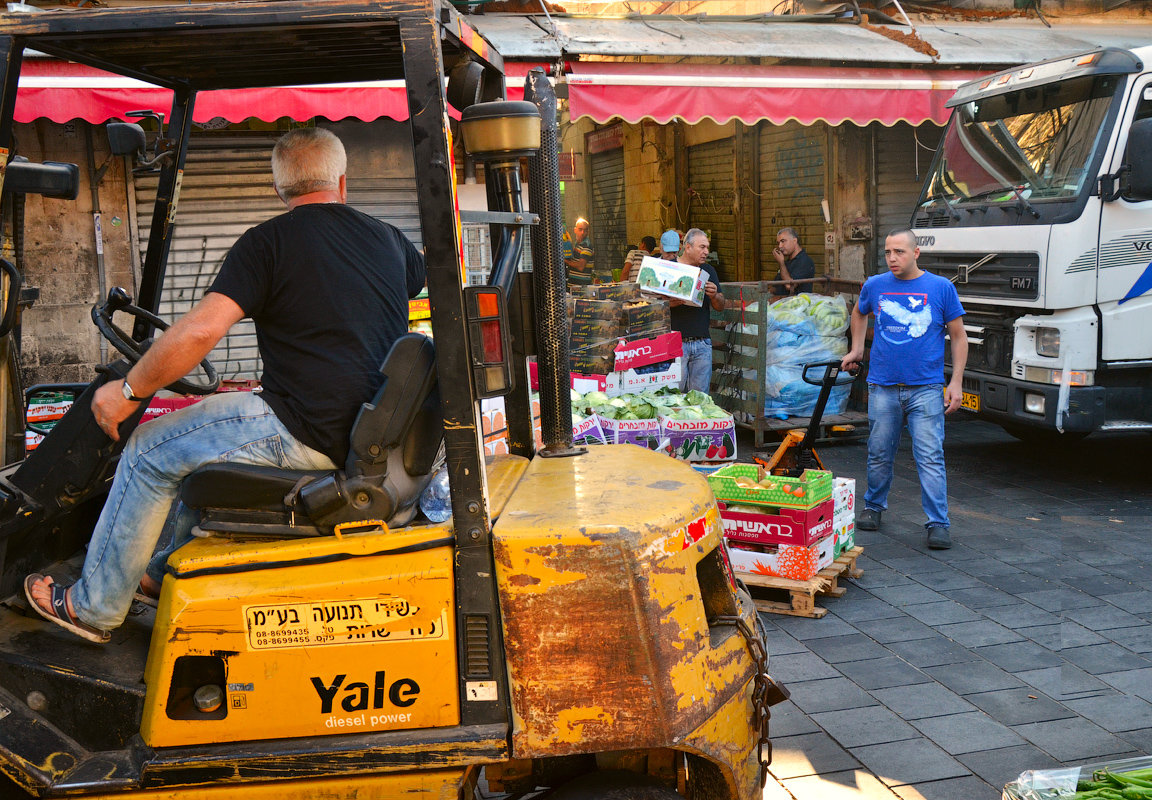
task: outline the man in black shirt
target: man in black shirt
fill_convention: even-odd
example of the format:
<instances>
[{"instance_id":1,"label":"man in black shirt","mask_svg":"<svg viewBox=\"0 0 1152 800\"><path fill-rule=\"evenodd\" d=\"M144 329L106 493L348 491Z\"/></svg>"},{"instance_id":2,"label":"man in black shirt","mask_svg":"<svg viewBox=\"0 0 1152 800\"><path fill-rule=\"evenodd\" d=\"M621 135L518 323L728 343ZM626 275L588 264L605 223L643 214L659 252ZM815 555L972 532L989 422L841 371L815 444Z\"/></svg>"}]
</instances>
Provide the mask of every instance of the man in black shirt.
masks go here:
<instances>
[{"instance_id":1,"label":"man in black shirt","mask_svg":"<svg viewBox=\"0 0 1152 800\"><path fill-rule=\"evenodd\" d=\"M678 260L682 264L699 268L707 272L708 280L705 286L705 304L700 307L691 306L678 299L669 299L671 329L681 333L683 346L681 391L685 392L695 389L709 394L712 369L712 346L710 334L710 309L721 311L726 307L724 295L719 290L719 277L714 267L707 262L710 244L708 236L700 229L692 228L685 234L683 250Z\"/></svg>"},{"instance_id":2,"label":"man in black shirt","mask_svg":"<svg viewBox=\"0 0 1152 800\"><path fill-rule=\"evenodd\" d=\"M407 330L407 300L419 293L426 279L423 257L399 230L347 206L346 155L342 144L330 131L314 128L291 131L278 141L272 153L273 184L289 211L247 231L231 249L215 281L195 307L172 325L130 370L126 380L113 380L96 391L91 405L96 422L115 441L119 425L156 391L191 371L237 321L252 317L263 362L262 391L223 393L143 425L128 439L106 502L90 542L81 578L67 589L45 576L31 575L24 583L29 601L43 617L88 640L102 642L125 620L136 588L158 590L156 576L146 576L148 563L185 476L207 463L226 462L296 469L334 469L346 460L350 430L361 404L371 399L382 379L379 369L393 342ZM174 542L187 541L194 518L185 512L176 514Z\"/></svg>"},{"instance_id":3,"label":"man in black shirt","mask_svg":"<svg viewBox=\"0 0 1152 800\"><path fill-rule=\"evenodd\" d=\"M815 266L813 260L799 244L797 232L791 226L780 230L777 235L777 246L772 252L779 266L779 280L789 281L784 287L776 287L775 293L788 295L811 291L813 282L802 279L815 277Z\"/></svg>"}]
</instances>

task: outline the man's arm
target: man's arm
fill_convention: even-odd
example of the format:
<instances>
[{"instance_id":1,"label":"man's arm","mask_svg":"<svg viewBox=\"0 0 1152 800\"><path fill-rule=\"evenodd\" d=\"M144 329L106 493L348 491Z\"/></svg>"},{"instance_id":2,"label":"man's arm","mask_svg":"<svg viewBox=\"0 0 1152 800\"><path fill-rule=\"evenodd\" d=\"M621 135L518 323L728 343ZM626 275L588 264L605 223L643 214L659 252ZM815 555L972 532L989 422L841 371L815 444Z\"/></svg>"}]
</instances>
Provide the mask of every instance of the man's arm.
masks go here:
<instances>
[{"instance_id":1,"label":"man's arm","mask_svg":"<svg viewBox=\"0 0 1152 800\"><path fill-rule=\"evenodd\" d=\"M948 321L947 328L951 346L952 377L945 391L945 413L951 413L960 407L962 399L962 379L968 352L968 341L966 331L963 325L963 316Z\"/></svg>"},{"instance_id":2,"label":"man's arm","mask_svg":"<svg viewBox=\"0 0 1152 800\"><path fill-rule=\"evenodd\" d=\"M127 380L136 396L146 397L192 371L208 354L233 325L245 316L244 311L231 298L216 292L210 292L206 296L159 337L138 362L129 371ZM115 441L119 440L118 426L135 411L138 404L127 400L122 393L122 380L108 383L98 389L93 398L92 409L97 423Z\"/></svg>"},{"instance_id":3,"label":"man's arm","mask_svg":"<svg viewBox=\"0 0 1152 800\"><path fill-rule=\"evenodd\" d=\"M855 368L863 360L867 326L867 315L861 314L856 305L852 308L850 328L851 340L851 350L843 357L841 366L844 371L849 371Z\"/></svg>"},{"instance_id":4,"label":"man's arm","mask_svg":"<svg viewBox=\"0 0 1152 800\"><path fill-rule=\"evenodd\" d=\"M712 308L717 311L723 311L726 307L726 301L724 296L717 285L711 281L708 281L705 286L705 294L710 303Z\"/></svg>"}]
</instances>

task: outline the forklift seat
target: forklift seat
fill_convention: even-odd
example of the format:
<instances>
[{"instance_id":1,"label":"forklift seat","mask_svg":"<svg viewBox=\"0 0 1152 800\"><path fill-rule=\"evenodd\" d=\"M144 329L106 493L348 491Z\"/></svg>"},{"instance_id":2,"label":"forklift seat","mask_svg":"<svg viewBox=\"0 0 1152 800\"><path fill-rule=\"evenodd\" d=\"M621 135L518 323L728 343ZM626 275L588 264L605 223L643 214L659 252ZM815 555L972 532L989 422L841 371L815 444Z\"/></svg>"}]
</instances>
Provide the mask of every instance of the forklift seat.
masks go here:
<instances>
[{"instance_id":1,"label":"forklift seat","mask_svg":"<svg viewBox=\"0 0 1152 800\"><path fill-rule=\"evenodd\" d=\"M180 499L189 507L201 510L200 530L277 537L331 534L336 524L379 519L394 527L406 526L416 514L418 497L431 479L444 434L435 367L435 351L431 338L411 332L397 339L380 367L385 379L372 401L363 405L352 428L349 454L343 470L327 471L284 470L254 465L219 463L203 466L184 479Z\"/></svg>"}]
</instances>

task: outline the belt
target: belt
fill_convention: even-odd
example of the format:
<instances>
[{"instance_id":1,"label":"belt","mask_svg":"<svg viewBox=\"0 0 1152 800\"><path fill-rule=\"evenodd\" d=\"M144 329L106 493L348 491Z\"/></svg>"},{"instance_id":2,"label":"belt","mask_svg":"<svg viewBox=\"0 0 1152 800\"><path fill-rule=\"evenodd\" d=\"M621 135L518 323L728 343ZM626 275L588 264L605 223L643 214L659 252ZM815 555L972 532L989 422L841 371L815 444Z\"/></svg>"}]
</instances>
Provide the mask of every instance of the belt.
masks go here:
<instances>
[{"instance_id":1,"label":"belt","mask_svg":"<svg viewBox=\"0 0 1152 800\"><path fill-rule=\"evenodd\" d=\"M686 338L682 338L682 342L688 342L703 341L710 340L710 337L688 337Z\"/></svg>"}]
</instances>

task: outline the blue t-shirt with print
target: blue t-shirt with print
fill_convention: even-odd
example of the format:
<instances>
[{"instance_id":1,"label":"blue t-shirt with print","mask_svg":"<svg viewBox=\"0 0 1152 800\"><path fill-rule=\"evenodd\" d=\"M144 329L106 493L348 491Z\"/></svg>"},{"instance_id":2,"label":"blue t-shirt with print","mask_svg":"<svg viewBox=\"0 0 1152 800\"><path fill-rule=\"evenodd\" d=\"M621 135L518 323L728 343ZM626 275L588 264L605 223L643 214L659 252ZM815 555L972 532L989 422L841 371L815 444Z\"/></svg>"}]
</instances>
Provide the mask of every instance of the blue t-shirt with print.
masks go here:
<instances>
[{"instance_id":1,"label":"blue t-shirt with print","mask_svg":"<svg viewBox=\"0 0 1152 800\"><path fill-rule=\"evenodd\" d=\"M925 271L920 277L901 281L888 272L872 277L863 285L857 307L861 314L875 314L875 320L869 364L868 382L887 386L902 384L914 386L942 384L944 380L945 335L947 323L965 314L954 285L946 279Z\"/></svg>"}]
</instances>

